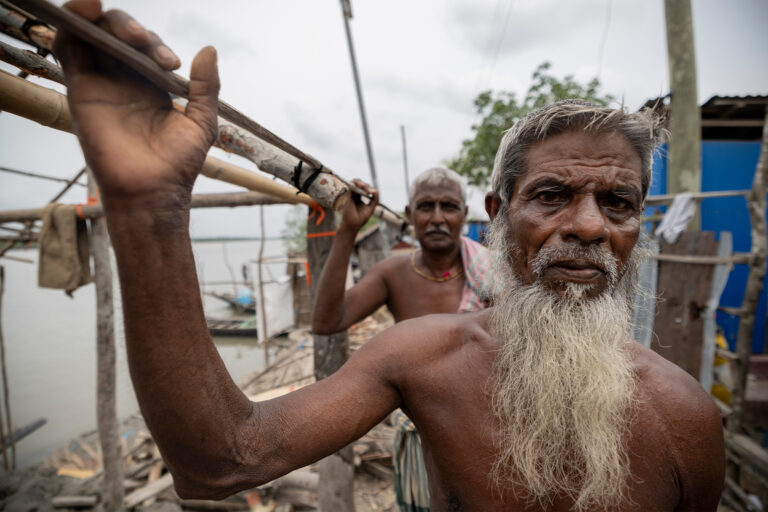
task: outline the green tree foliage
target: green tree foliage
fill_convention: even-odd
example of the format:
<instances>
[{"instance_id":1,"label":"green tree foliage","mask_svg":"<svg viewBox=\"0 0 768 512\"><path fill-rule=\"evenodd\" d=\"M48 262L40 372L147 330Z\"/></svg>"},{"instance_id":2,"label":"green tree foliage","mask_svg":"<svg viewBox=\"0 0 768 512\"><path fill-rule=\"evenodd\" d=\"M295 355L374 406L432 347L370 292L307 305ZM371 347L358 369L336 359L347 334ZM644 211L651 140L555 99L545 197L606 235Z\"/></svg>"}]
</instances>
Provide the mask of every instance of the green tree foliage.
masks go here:
<instances>
[{"instance_id":1,"label":"green tree foliage","mask_svg":"<svg viewBox=\"0 0 768 512\"><path fill-rule=\"evenodd\" d=\"M459 155L447 163L450 168L465 176L470 184L484 189L489 186L495 155L505 131L531 110L563 99L574 98L585 99L601 105L606 105L615 99L612 95L599 93L600 81L595 77L585 85L576 82L571 74L560 80L548 72L552 64L545 62L538 66L532 76L532 83L523 101L519 102L515 93L485 91L479 94L474 101L477 114L481 117L480 123L472 126L474 138L463 141Z\"/></svg>"},{"instance_id":2,"label":"green tree foliage","mask_svg":"<svg viewBox=\"0 0 768 512\"><path fill-rule=\"evenodd\" d=\"M305 205L294 205L285 218L285 224L281 234L286 252L306 253L306 227L308 210Z\"/></svg>"}]
</instances>

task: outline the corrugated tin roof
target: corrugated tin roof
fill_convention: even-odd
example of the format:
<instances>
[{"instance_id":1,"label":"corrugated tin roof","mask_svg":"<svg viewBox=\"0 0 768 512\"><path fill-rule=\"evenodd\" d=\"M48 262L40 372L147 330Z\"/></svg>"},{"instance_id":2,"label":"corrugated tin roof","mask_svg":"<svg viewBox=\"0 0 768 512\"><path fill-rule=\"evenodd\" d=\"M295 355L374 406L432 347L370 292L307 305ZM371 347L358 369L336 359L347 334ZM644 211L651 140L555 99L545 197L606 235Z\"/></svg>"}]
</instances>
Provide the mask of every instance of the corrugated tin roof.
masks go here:
<instances>
[{"instance_id":1,"label":"corrugated tin roof","mask_svg":"<svg viewBox=\"0 0 768 512\"><path fill-rule=\"evenodd\" d=\"M702 140L761 140L763 127L768 104L768 96L747 95L749 96L713 96L701 106ZM669 95L649 100L644 104L642 108L652 108L665 117L669 110Z\"/></svg>"}]
</instances>

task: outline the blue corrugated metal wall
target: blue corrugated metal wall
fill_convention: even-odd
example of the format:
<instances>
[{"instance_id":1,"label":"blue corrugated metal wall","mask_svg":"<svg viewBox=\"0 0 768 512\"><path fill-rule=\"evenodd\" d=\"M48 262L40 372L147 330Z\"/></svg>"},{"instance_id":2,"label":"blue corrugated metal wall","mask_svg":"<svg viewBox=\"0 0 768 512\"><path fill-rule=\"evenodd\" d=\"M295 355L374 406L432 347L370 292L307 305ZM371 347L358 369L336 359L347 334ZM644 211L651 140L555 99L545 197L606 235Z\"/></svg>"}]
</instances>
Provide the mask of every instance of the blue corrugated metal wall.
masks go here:
<instances>
[{"instance_id":1,"label":"blue corrugated metal wall","mask_svg":"<svg viewBox=\"0 0 768 512\"><path fill-rule=\"evenodd\" d=\"M702 191L741 190L751 188L760 150L760 142L720 141L702 141ZM702 230L719 232L728 231L733 232L733 250L737 252L749 252L751 243L750 222L745 200L739 197L710 199L704 200L701 204ZM721 306L741 307L748 271L745 265L735 265L721 299ZM766 276L755 320L752 350L757 353L763 352L766 339L766 295L768 291L768 276ZM663 152L654 159L653 180L650 191L651 195L666 193L666 158ZM717 323L723 330L730 347L734 348L738 331L738 318L719 312L717 312Z\"/></svg>"}]
</instances>

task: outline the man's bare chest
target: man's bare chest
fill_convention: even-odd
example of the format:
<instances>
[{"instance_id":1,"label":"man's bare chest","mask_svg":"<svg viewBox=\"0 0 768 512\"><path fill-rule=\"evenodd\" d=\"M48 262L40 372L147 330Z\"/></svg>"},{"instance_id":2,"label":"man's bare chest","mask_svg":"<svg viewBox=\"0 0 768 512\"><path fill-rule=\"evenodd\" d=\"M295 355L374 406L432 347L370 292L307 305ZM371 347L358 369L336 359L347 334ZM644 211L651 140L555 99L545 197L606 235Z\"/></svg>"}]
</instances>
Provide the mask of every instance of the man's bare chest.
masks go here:
<instances>
[{"instance_id":1,"label":"man's bare chest","mask_svg":"<svg viewBox=\"0 0 768 512\"><path fill-rule=\"evenodd\" d=\"M465 281L463 275L448 281L431 281L417 275L407 268L399 276L389 281L389 297L387 305L397 321L433 314L446 313L457 313Z\"/></svg>"}]
</instances>

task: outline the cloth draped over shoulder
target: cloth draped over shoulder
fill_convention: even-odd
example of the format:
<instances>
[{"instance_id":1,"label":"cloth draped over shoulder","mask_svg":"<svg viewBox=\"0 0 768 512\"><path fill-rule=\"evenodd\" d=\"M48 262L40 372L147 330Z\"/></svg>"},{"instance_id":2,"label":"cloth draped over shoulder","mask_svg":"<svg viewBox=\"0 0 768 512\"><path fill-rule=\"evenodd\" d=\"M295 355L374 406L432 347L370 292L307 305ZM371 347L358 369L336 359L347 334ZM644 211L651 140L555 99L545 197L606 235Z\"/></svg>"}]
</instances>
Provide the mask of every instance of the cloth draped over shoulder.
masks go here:
<instances>
[{"instance_id":1,"label":"cloth draped over shoulder","mask_svg":"<svg viewBox=\"0 0 768 512\"><path fill-rule=\"evenodd\" d=\"M395 427L394 451L393 455L394 481L396 499L401 512L428 512L430 505L428 483L420 438L414 424L400 409L391 414L392 423ZM461 237L461 256L465 279L465 283L457 312L462 313L481 310L487 307L493 290L492 276L489 270L491 265L491 253L487 248L467 237Z\"/></svg>"},{"instance_id":2,"label":"cloth draped over shoulder","mask_svg":"<svg viewBox=\"0 0 768 512\"><path fill-rule=\"evenodd\" d=\"M491 253L487 248L471 239L466 237L461 237L461 255L465 278L465 282L458 311L459 313L475 311L486 308L493 291L493 280L490 272L491 260Z\"/></svg>"}]
</instances>

